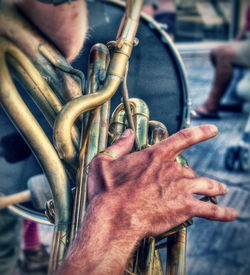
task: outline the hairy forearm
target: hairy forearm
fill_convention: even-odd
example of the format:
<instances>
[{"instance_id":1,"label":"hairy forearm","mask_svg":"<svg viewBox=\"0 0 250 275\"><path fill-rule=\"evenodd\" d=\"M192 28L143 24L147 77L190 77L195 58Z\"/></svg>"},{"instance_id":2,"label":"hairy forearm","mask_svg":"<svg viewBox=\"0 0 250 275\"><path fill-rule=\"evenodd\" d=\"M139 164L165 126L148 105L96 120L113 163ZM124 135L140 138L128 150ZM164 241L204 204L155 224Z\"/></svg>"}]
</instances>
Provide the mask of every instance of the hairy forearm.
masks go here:
<instances>
[{"instance_id":1,"label":"hairy forearm","mask_svg":"<svg viewBox=\"0 0 250 275\"><path fill-rule=\"evenodd\" d=\"M132 227L131 223L124 215L122 208L117 206L113 196L111 202L105 194L104 196L96 196L89 205L84 225L80 230L77 238L71 248L62 266L58 272L58 274L68 275L89 274L95 275L110 274L122 274L129 258L136 246L137 242L140 238L139 234ZM118 211L114 211L114 209L119 209Z\"/></svg>"},{"instance_id":2,"label":"hairy forearm","mask_svg":"<svg viewBox=\"0 0 250 275\"><path fill-rule=\"evenodd\" d=\"M35 25L52 41L62 53L68 61L72 61L79 53L81 49L86 35L87 29L87 15L86 4L84 0L75 1L71 3L67 3L57 6L50 5L41 3L35 0L15 0L16 3L22 11L32 22Z\"/></svg>"},{"instance_id":3,"label":"hairy forearm","mask_svg":"<svg viewBox=\"0 0 250 275\"><path fill-rule=\"evenodd\" d=\"M118 141L106 149L107 154L100 154L91 162L88 175L88 198L90 202L83 226L79 231L78 236L69 250L68 254L58 274L67 275L93 274L91 275L122 274L130 256L135 248L138 241L144 237L157 235L167 231L182 223L188 219L195 216L224 221L233 221L238 215L233 209L218 206L193 198L194 194L210 196L224 195L227 191L225 185L211 179L197 177L192 169L177 163L175 159L184 149L216 135L218 131L216 127L209 125L204 125L195 128L185 129L156 145L141 151L128 154L132 149L134 142L134 133L130 130L126 130Z\"/></svg>"}]
</instances>

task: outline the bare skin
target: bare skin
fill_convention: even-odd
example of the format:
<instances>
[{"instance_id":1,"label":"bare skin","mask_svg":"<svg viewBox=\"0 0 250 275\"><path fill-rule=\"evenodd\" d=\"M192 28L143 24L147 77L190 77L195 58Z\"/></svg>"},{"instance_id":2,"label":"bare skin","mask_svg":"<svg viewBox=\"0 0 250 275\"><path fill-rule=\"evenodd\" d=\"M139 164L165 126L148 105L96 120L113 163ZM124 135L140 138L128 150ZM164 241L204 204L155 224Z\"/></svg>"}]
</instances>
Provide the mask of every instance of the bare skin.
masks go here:
<instances>
[{"instance_id":1,"label":"bare skin","mask_svg":"<svg viewBox=\"0 0 250 275\"><path fill-rule=\"evenodd\" d=\"M19 7L30 20L55 44L69 62L73 61L79 53L82 48L86 35L88 26L87 21L87 12L86 5L85 1L81 0L75 1L70 4L67 3L57 6L50 5L39 2L35 0L16 0L16 2Z\"/></svg>"},{"instance_id":2,"label":"bare skin","mask_svg":"<svg viewBox=\"0 0 250 275\"><path fill-rule=\"evenodd\" d=\"M211 52L211 61L215 68L215 74L211 89L208 96L206 100L197 110L203 113L208 114L216 114L218 111L220 102L230 84L232 78L233 72L233 65L241 65L235 52L234 48L229 44L218 47ZM246 25L240 31L236 39L238 41L242 39L246 31Z\"/></svg>"},{"instance_id":3,"label":"bare skin","mask_svg":"<svg viewBox=\"0 0 250 275\"><path fill-rule=\"evenodd\" d=\"M226 194L227 190L225 185L211 179L197 177L191 168L184 167L174 161L176 156L192 145L215 136L217 132L216 126L204 125L181 131L157 145L145 150L129 154L133 145L134 135L131 130L127 130L122 138L115 144L106 150L116 156L116 159L103 154L96 157L91 164L89 175L89 198L90 202L84 224L79 233L77 239L71 248L58 274L99 274L122 274L129 258L139 240L146 236L162 233L182 223L188 219L195 216L214 220L231 221L238 215L234 209L222 207L195 199L192 195L196 194L213 196Z\"/></svg>"},{"instance_id":4,"label":"bare skin","mask_svg":"<svg viewBox=\"0 0 250 275\"><path fill-rule=\"evenodd\" d=\"M225 185L207 178L198 178L191 168L183 167L175 162L176 156L190 146L217 135L217 127L206 125L190 129L183 130L157 145L136 153L129 154L133 146L134 134L131 130L127 130L121 138L112 146L106 149L115 155L115 159L104 154L96 157L91 164L88 179L89 191L88 195L89 203L85 220L78 234L77 239L71 247L67 256L58 273L66 275L76 274L122 274L129 258L139 240L147 235L155 235L168 230L194 216L223 221L232 221L238 216L234 209L217 206L196 199L191 195L196 194L215 196L227 193ZM77 1L70 5L65 4L56 8L50 5L46 7L31 0L21 0L19 5L26 15L53 41L70 61L80 52L83 39L79 29L86 30L87 26L83 19L84 15L76 7L84 6L84 1ZM73 12L77 9L79 13L74 21Z\"/></svg>"},{"instance_id":5,"label":"bare skin","mask_svg":"<svg viewBox=\"0 0 250 275\"><path fill-rule=\"evenodd\" d=\"M152 17L154 16L155 10L153 6L151 5L144 5L142 11L146 13L148 15Z\"/></svg>"},{"instance_id":6,"label":"bare skin","mask_svg":"<svg viewBox=\"0 0 250 275\"><path fill-rule=\"evenodd\" d=\"M212 51L211 56L212 64L216 67L215 74L213 83L208 97L204 104L197 109L204 113L217 113L219 106L220 101L230 84L232 78L233 70L233 65L237 63L237 57L232 46L228 45L224 45Z\"/></svg>"}]
</instances>

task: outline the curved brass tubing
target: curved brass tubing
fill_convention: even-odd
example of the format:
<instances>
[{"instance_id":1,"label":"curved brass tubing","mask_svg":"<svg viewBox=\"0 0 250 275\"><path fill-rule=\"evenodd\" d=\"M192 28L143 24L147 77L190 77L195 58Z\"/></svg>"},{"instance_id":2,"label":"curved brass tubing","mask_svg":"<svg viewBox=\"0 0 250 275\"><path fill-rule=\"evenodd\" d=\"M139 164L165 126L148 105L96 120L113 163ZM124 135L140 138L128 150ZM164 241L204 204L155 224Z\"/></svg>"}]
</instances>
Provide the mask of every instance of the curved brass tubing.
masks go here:
<instances>
[{"instance_id":1,"label":"curved brass tubing","mask_svg":"<svg viewBox=\"0 0 250 275\"><path fill-rule=\"evenodd\" d=\"M79 116L83 113L93 109L104 103L115 93L118 88L120 84L121 78L114 76L108 76L108 79L106 80L104 88L100 91L96 93L83 96L72 100L68 103L65 106L59 114L55 122L54 131L54 139L60 155L65 161L71 165L77 161L78 155L74 148L72 141L71 134L71 130L74 123Z\"/></svg>"},{"instance_id":2,"label":"curved brass tubing","mask_svg":"<svg viewBox=\"0 0 250 275\"><path fill-rule=\"evenodd\" d=\"M101 151L105 150L107 146L109 118L110 114L110 103L108 100L106 103L98 107L87 115L85 115L83 121L81 150L79 156L79 167L77 177L72 222L71 241L73 241L84 218L87 205L87 172L89 164L94 157ZM103 44L98 43L92 47L89 58L88 71L87 94L94 94L101 86L105 79L106 73L110 60L109 49Z\"/></svg>"},{"instance_id":3,"label":"curved brass tubing","mask_svg":"<svg viewBox=\"0 0 250 275\"><path fill-rule=\"evenodd\" d=\"M62 104L58 98L52 91L51 89L30 61L13 43L6 39L0 36L1 50L1 56L2 64L6 63L5 64L6 69L7 67L6 62L14 68L16 73L18 73L18 77L20 77L22 81L24 81L28 89L29 93L37 105L43 113L49 124L52 126L57 113L62 109Z\"/></svg>"},{"instance_id":4,"label":"curved brass tubing","mask_svg":"<svg viewBox=\"0 0 250 275\"><path fill-rule=\"evenodd\" d=\"M6 39L0 36L1 46L1 55L5 56L8 55L8 64L12 65L19 78L25 86L26 89L50 125L52 128L53 126L57 115L63 107L63 106L60 100L55 94L47 83L26 55L21 52L13 43ZM72 125L71 132L70 134L72 139L74 150L76 152L78 151L79 143L79 132L76 126ZM72 166L73 169L76 166Z\"/></svg>"},{"instance_id":5,"label":"curved brass tubing","mask_svg":"<svg viewBox=\"0 0 250 275\"><path fill-rule=\"evenodd\" d=\"M20 12L13 3L15 1L2 0L0 3L0 36L4 37L10 41L26 55L45 79L49 85L61 100L64 103L71 99L82 95L82 90L79 88L82 81L82 76L80 72L76 70L69 64L65 60L57 49L43 37L38 29L24 18Z\"/></svg>"},{"instance_id":6,"label":"curved brass tubing","mask_svg":"<svg viewBox=\"0 0 250 275\"><path fill-rule=\"evenodd\" d=\"M56 210L55 223L55 238L59 238L58 246L51 258L58 259L57 263L62 260L66 247L70 230L70 226L72 209L72 196L67 176L63 165L54 148L42 129L21 98L12 80L8 67L8 62L10 60L18 64L27 79L35 84L37 82L33 79L38 79L40 85L44 88L43 91L46 91L46 95L38 94L37 101L41 101L47 95L55 104L51 105L46 98L45 103L43 105L50 117L54 116L54 109L52 108L59 106L57 99L49 92L49 88L45 85L44 81L38 72L25 55L20 52L12 43L5 39L0 37L0 101L3 107L28 143L39 161L49 181L52 192ZM36 86L34 90L39 89Z\"/></svg>"},{"instance_id":7,"label":"curved brass tubing","mask_svg":"<svg viewBox=\"0 0 250 275\"><path fill-rule=\"evenodd\" d=\"M140 150L146 148L148 145L148 128L149 114L149 110L147 104L142 100L138 98L130 98L129 100L132 111L133 120L134 120L136 127L135 125L135 130L137 134L137 137L139 142Z\"/></svg>"},{"instance_id":8,"label":"curved brass tubing","mask_svg":"<svg viewBox=\"0 0 250 275\"><path fill-rule=\"evenodd\" d=\"M131 54L137 29L139 24L140 12L143 2L142 0L127 1L130 3L126 8L126 12L119 29L119 33L117 37L117 40L114 44L114 50L107 74L107 76L103 87L94 94L87 95L74 99L65 105L56 120L54 129L54 138L59 152L67 163L73 163L76 161L77 157L71 138L71 129L76 119L83 113L93 109L104 103L114 95L124 77L128 60Z\"/></svg>"},{"instance_id":9,"label":"curved brass tubing","mask_svg":"<svg viewBox=\"0 0 250 275\"><path fill-rule=\"evenodd\" d=\"M138 144L139 148L135 148L138 150L145 149L148 145L148 130L149 110L147 104L142 100L138 98L129 98L129 104L131 111L131 116L134 122L135 128L135 132L137 136ZM113 142L117 139L128 126L128 122L127 120L125 107L123 103L122 103L117 106L112 115L111 122L111 130L113 133Z\"/></svg>"},{"instance_id":10,"label":"curved brass tubing","mask_svg":"<svg viewBox=\"0 0 250 275\"><path fill-rule=\"evenodd\" d=\"M167 129L162 123L154 121L149 122L149 110L147 104L142 100L138 98L129 98L127 104L131 110L131 116L138 141L138 148L135 150L147 148L148 144L148 129L150 124L151 131L156 135L158 134L158 136L154 138L154 143L159 142L167 136ZM135 254L132 258L124 274L132 274L161 275L165 274L163 272L159 251L155 249L156 247L156 240L153 236L142 240L140 245ZM127 110L126 110L124 102L117 106L112 115L111 123L110 128L110 134L112 138L111 143L113 143L122 133L127 127L129 127ZM158 131L155 133L157 128L161 128L162 131Z\"/></svg>"},{"instance_id":11,"label":"curved brass tubing","mask_svg":"<svg viewBox=\"0 0 250 275\"><path fill-rule=\"evenodd\" d=\"M150 120L149 123L149 143L153 145L154 144L158 143L169 136L168 130L166 126L162 123L158 121Z\"/></svg>"}]
</instances>

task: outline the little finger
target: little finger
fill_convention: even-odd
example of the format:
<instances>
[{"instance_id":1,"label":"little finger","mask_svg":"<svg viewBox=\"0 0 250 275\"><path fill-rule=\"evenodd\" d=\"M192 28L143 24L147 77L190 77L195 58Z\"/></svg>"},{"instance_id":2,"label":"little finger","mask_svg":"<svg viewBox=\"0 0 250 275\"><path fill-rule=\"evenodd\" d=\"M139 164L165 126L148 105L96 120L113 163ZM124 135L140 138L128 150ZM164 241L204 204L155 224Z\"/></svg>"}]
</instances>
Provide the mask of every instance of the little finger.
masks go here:
<instances>
[{"instance_id":1,"label":"little finger","mask_svg":"<svg viewBox=\"0 0 250 275\"><path fill-rule=\"evenodd\" d=\"M232 221L236 219L238 215L238 213L235 209L226 207L219 206L209 203L201 201L196 200L196 203L193 209L193 216L195 216L209 219L213 220L224 221Z\"/></svg>"}]
</instances>

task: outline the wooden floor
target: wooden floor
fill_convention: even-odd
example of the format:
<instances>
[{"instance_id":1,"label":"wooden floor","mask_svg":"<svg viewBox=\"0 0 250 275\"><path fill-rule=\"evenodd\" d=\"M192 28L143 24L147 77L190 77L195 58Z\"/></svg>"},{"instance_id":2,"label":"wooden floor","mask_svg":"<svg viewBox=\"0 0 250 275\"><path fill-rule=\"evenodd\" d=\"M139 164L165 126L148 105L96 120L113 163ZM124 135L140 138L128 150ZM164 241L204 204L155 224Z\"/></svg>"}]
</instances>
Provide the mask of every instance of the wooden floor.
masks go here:
<instances>
[{"instance_id":1,"label":"wooden floor","mask_svg":"<svg viewBox=\"0 0 250 275\"><path fill-rule=\"evenodd\" d=\"M198 175L211 177L227 184L229 191L227 195L219 199L219 205L234 207L239 211L240 215L237 221L230 223L213 222L201 219L194 219L194 223L190 228L188 232L187 275L226 275L231 274L246 275L250 274L250 202L250 177L249 173L244 173L227 171L224 166L224 157L227 146L235 145L239 142L246 120L246 114L228 113L221 113L221 120L193 120L191 126L207 123L212 123L216 124L220 132L216 138L198 145L186 151L185 155L189 161L190 166L195 169ZM206 97L209 91L213 77L213 69L211 66L207 55L189 55L183 56L188 75L190 90L190 94L193 104L193 108L199 106Z\"/></svg>"}]
</instances>

